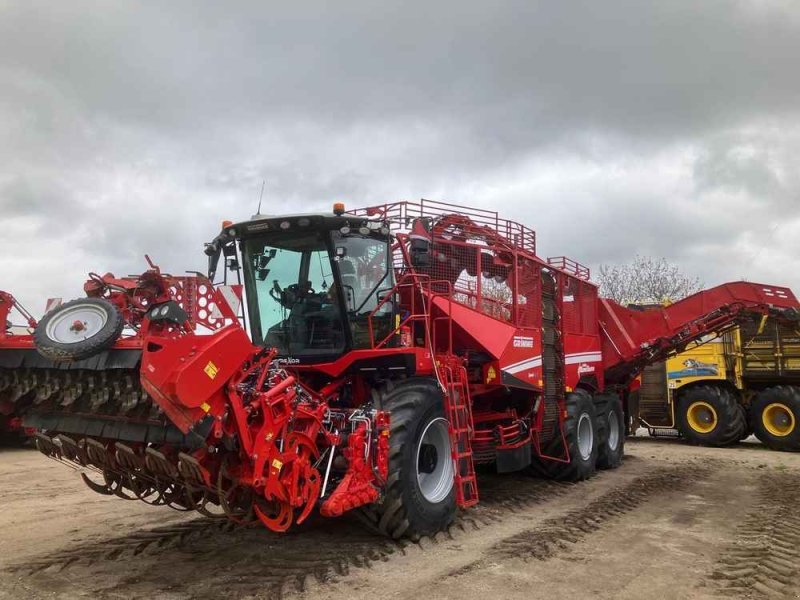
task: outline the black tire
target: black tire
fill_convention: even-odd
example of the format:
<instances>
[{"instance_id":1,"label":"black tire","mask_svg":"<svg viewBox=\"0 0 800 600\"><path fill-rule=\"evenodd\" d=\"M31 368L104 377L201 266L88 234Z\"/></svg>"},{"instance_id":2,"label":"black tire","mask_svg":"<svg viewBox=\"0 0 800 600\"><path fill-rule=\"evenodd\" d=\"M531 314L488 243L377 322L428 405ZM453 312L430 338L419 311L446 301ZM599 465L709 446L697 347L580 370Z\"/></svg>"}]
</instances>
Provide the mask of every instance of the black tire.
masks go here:
<instances>
[{"instance_id":1,"label":"black tire","mask_svg":"<svg viewBox=\"0 0 800 600\"><path fill-rule=\"evenodd\" d=\"M529 470L535 475L563 481L579 481L587 479L595 474L598 455L598 436L603 434L598 429L598 424L595 407L591 396L585 390L576 390L566 396L566 406L567 416L563 425L570 459L569 463L560 462L540 457L535 457ZM584 454L580 452L578 441L578 430L579 424L584 432L587 426L591 427L591 437L592 441L590 451ZM554 440L543 449L544 454L551 456L562 456L564 452L563 444L560 436L556 436Z\"/></svg>"},{"instance_id":2,"label":"black tire","mask_svg":"<svg viewBox=\"0 0 800 600\"><path fill-rule=\"evenodd\" d=\"M48 312L39 322L34 332L34 343L37 350L42 356L57 362L68 362L82 360L95 355L112 346L120 336L124 325L124 320L120 312L115 305L105 299L95 298L85 298L70 301L59 306ZM73 311L79 307L86 307L97 311L106 318L102 325L88 337L71 342L56 341L48 335L48 325L57 319L63 316L66 311Z\"/></svg>"},{"instance_id":3,"label":"black tire","mask_svg":"<svg viewBox=\"0 0 800 600\"><path fill-rule=\"evenodd\" d=\"M759 393L753 400L750 413L752 428L757 438L767 446L775 450L788 451L800 451L800 388L793 386L775 386Z\"/></svg>"},{"instance_id":4,"label":"black tire","mask_svg":"<svg viewBox=\"0 0 800 600\"><path fill-rule=\"evenodd\" d=\"M744 406L745 405L740 404L739 406L742 412L742 415L745 425L740 435L739 441L743 441L753 434L752 420L750 416L749 409Z\"/></svg>"},{"instance_id":5,"label":"black tire","mask_svg":"<svg viewBox=\"0 0 800 600\"><path fill-rule=\"evenodd\" d=\"M745 418L737 397L727 388L714 385L700 385L683 392L678 399L676 421L679 432L690 443L696 445L718 447L730 446L739 442L746 427Z\"/></svg>"},{"instance_id":6,"label":"black tire","mask_svg":"<svg viewBox=\"0 0 800 600\"><path fill-rule=\"evenodd\" d=\"M431 502L423 496L417 477L417 448L428 425L438 419L446 419L442 392L434 379L412 378L403 381L383 395L381 401L382 409L390 412L389 461L389 471L384 496L381 502L362 510L360 516L369 526L383 534L396 539L402 537L417 539L425 535L432 535L447 528L454 520L456 509L456 495L455 484L450 488L449 493L439 501ZM452 457L446 456L444 460L450 461Z\"/></svg>"},{"instance_id":7,"label":"black tire","mask_svg":"<svg viewBox=\"0 0 800 600\"><path fill-rule=\"evenodd\" d=\"M595 397L595 405L597 412L597 419L601 433L599 437L597 465L597 469L613 469L619 467L623 460L626 429L625 424L625 417L621 400L616 394L604 394Z\"/></svg>"}]
</instances>

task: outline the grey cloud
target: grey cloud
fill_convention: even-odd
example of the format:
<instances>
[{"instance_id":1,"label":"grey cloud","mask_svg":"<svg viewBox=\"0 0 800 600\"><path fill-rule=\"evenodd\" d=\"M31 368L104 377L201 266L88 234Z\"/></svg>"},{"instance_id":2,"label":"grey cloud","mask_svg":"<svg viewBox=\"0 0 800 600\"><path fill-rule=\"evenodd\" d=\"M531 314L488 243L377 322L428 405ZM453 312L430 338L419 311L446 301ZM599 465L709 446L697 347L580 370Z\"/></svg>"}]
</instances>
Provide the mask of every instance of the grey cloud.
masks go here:
<instances>
[{"instance_id":1,"label":"grey cloud","mask_svg":"<svg viewBox=\"0 0 800 600\"><path fill-rule=\"evenodd\" d=\"M445 2L413 6L403 2L291 3L205 4L193 2L147 3L140 5L17 3L6 9L0 52L7 67L28 68L57 85L66 98L113 118L153 126L202 127L203 118L213 114L217 123L237 122L241 118L308 116L331 124L358 118L390 119L403 115L472 113L480 132L513 143L515 130L548 132L568 125L641 134L685 132L715 126L754 111L795 111L800 84L792 75L800 44L796 15L780 10L756 12L746 4L726 1L647 3L632 0L599 4L592 2L535 2L523 0L484 4Z\"/></svg>"},{"instance_id":2,"label":"grey cloud","mask_svg":"<svg viewBox=\"0 0 800 600\"><path fill-rule=\"evenodd\" d=\"M262 179L266 179L265 211L319 210L340 199L351 205L422 196L492 207L537 229L543 254L568 254L590 264L623 261L636 252L666 256L709 282L741 277L779 279L800 286L796 239L800 239L800 180L793 163L800 149L800 80L793 75L800 50L800 10L794 2L675 1L545 2L522 0L490 3L324 2L285 3L141 2L29 2L0 0L0 210L5 228L30 237L24 251L12 235L0 240L0 285L38 305L50 293L77 295L86 270L141 271L143 252L150 252L169 271L203 268L202 242L213 236L220 220L245 218L254 211Z\"/></svg>"}]
</instances>

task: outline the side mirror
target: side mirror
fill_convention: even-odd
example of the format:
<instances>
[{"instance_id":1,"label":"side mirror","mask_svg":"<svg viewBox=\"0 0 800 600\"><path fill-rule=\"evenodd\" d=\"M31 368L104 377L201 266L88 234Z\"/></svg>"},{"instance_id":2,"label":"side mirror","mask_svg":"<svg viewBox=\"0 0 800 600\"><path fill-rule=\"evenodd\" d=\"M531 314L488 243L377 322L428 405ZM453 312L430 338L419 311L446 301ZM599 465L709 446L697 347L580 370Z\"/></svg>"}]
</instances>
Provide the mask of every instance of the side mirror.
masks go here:
<instances>
[{"instance_id":1,"label":"side mirror","mask_svg":"<svg viewBox=\"0 0 800 600\"><path fill-rule=\"evenodd\" d=\"M431 252L432 238L430 232L430 221L426 218L416 218L413 223L409 234L410 246L409 250L411 263L413 267L428 267L431 263Z\"/></svg>"},{"instance_id":2,"label":"side mirror","mask_svg":"<svg viewBox=\"0 0 800 600\"><path fill-rule=\"evenodd\" d=\"M428 267L431 263L430 246L431 246L430 242L426 240L412 239L410 242L410 258L413 267Z\"/></svg>"},{"instance_id":3,"label":"side mirror","mask_svg":"<svg viewBox=\"0 0 800 600\"><path fill-rule=\"evenodd\" d=\"M218 242L215 241L210 244L206 245L205 252L208 257L208 279L213 282L216 274L222 250L219 246Z\"/></svg>"},{"instance_id":4,"label":"side mirror","mask_svg":"<svg viewBox=\"0 0 800 600\"><path fill-rule=\"evenodd\" d=\"M205 244L204 252L208 257L208 279L213 282L219 266L220 257L224 255L227 259L236 256L236 248L235 243L227 238L224 233L214 238L210 243Z\"/></svg>"}]
</instances>

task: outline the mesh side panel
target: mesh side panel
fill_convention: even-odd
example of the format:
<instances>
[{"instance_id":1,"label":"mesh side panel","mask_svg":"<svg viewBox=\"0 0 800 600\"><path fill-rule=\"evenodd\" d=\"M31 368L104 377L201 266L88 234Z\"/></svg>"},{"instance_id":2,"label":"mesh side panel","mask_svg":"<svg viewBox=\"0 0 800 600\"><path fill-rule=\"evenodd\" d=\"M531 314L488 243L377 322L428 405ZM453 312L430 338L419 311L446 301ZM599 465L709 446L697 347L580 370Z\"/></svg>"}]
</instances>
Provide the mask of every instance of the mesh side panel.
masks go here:
<instances>
[{"instance_id":1,"label":"mesh side panel","mask_svg":"<svg viewBox=\"0 0 800 600\"><path fill-rule=\"evenodd\" d=\"M597 334L597 327L596 288L590 284L569 276L562 276L563 303L562 318L562 324L566 333L581 334Z\"/></svg>"},{"instance_id":2,"label":"mesh side panel","mask_svg":"<svg viewBox=\"0 0 800 600\"><path fill-rule=\"evenodd\" d=\"M506 256L482 245L476 238L465 241L450 241L438 239L431 245L431 256L430 265L416 269L429 277L434 281L447 281L452 287L454 301L503 321L510 322L514 315L512 280L513 265Z\"/></svg>"}]
</instances>

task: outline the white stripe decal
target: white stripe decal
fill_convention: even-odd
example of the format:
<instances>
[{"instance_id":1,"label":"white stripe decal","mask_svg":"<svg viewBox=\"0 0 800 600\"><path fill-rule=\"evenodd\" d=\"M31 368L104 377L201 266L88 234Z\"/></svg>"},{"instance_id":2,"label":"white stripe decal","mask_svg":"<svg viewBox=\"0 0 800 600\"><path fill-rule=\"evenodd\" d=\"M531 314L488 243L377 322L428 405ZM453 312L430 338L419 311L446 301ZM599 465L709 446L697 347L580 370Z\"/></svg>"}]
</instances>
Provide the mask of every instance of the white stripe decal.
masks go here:
<instances>
[{"instance_id":1,"label":"white stripe decal","mask_svg":"<svg viewBox=\"0 0 800 600\"><path fill-rule=\"evenodd\" d=\"M584 354L567 355L565 359L565 364L576 364L584 362L598 362L602 360L602 355L599 353L588 353Z\"/></svg>"},{"instance_id":2,"label":"white stripe decal","mask_svg":"<svg viewBox=\"0 0 800 600\"><path fill-rule=\"evenodd\" d=\"M515 373L526 370L541 366L542 362L541 356L539 356L508 367L502 368L503 371L510 373Z\"/></svg>"},{"instance_id":3,"label":"white stripe decal","mask_svg":"<svg viewBox=\"0 0 800 600\"><path fill-rule=\"evenodd\" d=\"M533 357L525 359L516 363L513 363L502 368L504 370L509 370L529 362L538 360L541 361L541 354Z\"/></svg>"},{"instance_id":4,"label":"white stripe decal","mask_svg":"<svg viewBox=\"0 0 800 600\"><path fill-rule=\"evenodd\" d=\"M531 369L542 365L542 356L536 356L501 368L502 371L512 374ZM569 354L565 356L565 364L579 364L585 362L598 362L602 360L602 356L600 352L585 352L581 353Z\"/></svg>"}]
</instances>

